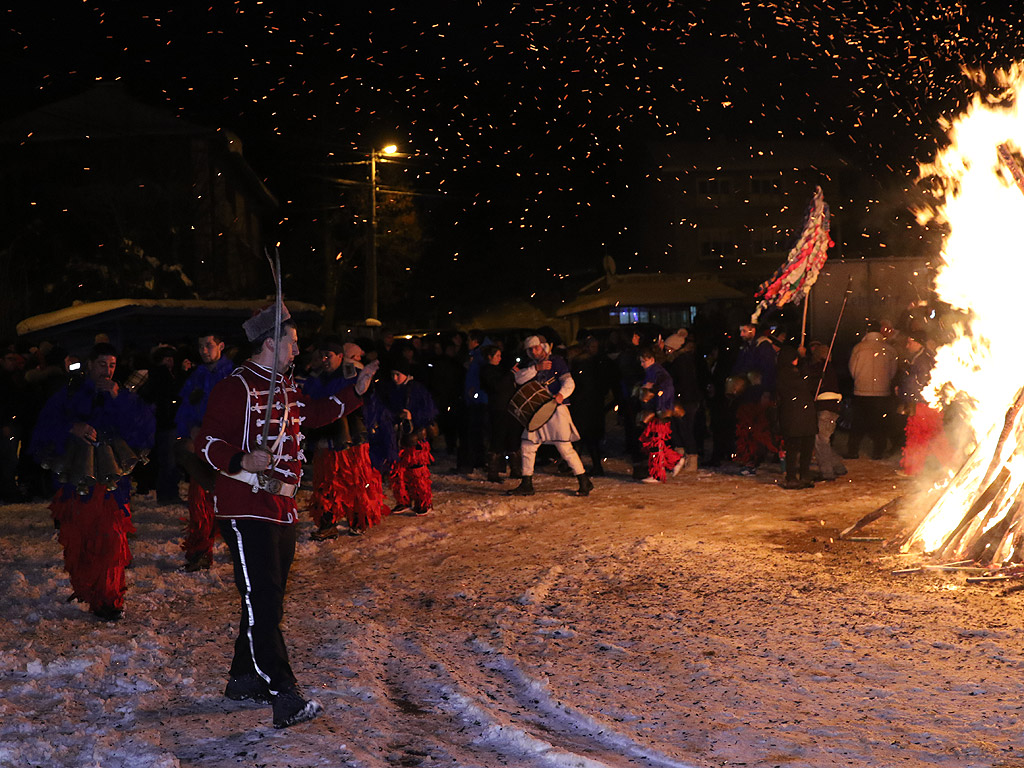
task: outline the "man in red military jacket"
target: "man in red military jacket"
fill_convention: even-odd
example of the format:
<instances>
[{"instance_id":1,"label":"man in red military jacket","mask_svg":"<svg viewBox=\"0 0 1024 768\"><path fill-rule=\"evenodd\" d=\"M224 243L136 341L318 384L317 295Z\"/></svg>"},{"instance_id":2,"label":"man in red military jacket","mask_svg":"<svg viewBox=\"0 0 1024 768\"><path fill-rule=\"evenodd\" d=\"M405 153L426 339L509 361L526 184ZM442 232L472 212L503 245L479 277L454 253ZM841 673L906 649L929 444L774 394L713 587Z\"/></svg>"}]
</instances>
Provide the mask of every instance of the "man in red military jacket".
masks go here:
<instances>
[{"instance_id":1,"label":"man in red military jacket","mask_svg":"<svg viewBox=\"0 0 1024 768\"><path fill-rule=\"evenodd\" d=\"M280 338L274 338L274 306L255 314L243 326L254 350L252 357L212 389L194 451L219 472L214 489L214 511L223 537L232 554L235 580L242 601L240 626L225 694L230 699L272 703L274 727L281 728L312 719L323 710L319 702L304 696L290 667L280 624L288 574L295 552L298 516L294 497L301 480L300 428L326 425L362 403L351 387L324 399L309 399L297 390L288 371L298 351L297 334L287 309L283 308ZM278 370L270 413L267 407L273 369ZM264 423L270 418L268 439L263 445Z\"/></svg>"}]
</instances>

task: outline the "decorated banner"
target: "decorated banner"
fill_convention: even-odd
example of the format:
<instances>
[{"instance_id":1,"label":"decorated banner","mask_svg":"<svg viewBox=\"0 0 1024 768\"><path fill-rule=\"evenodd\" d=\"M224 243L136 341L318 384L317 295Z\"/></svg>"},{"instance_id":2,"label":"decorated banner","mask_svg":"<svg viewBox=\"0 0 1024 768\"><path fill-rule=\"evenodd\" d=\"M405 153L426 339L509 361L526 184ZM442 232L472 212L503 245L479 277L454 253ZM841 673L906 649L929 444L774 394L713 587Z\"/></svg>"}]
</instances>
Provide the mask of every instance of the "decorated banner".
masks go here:
<instances>
[{"instance_id":1,"label":"decorated banner","mask_svg":"<svg viewBox=\"0 0 1024 768\"><path fill-rule=\"evenodd\" d=\"M760 285L755 295L759 302L750 321L756 323L760 315L765 309L803 300L816 280L820 270L826 260L828 248L834 244L830 237L830 213L828 204L824 201L822 189L818 186L806 213L801 234L795 246L790 250L787 261L774 274L771 278Z\"/></svg>"}]
</instances>

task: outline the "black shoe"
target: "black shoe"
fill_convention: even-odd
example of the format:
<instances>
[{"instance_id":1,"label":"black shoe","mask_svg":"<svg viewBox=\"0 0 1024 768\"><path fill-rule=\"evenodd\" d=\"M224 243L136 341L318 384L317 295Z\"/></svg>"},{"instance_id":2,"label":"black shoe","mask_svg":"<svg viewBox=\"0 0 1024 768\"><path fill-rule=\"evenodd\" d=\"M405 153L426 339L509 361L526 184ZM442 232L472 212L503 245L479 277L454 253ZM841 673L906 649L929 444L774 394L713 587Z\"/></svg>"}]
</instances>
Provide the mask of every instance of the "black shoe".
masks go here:
<instances>
[{"instance_id":1,"label":"black shoe","mask_svg":"<svg viewBox=\"0 0 1024 768\"><path fill-rule=\"evenodd\" d=\"M523 476L520 481L520 484L515 488L507 492L507 495L522 496L530 496L535 494L532 480L532 476Z\"/></svg>"},{"instance_id":2,"label":"black shoe","mask_svg":"<svg viewBox=\"0 0 1024 768\"><path fill-rule=\"evenodd\" d=\"M801 489L806 487L801 481L794 479L787 479L779 485L784 489L791 490Z\"/></svg>"},{"instance_id":3,"label":"black shoe","mask_svg":"<svg viewBox=\"0 0 1024 768\"><path fill-rule=\"evenodd\" d=\"M299 689L295 688L280 692L273 697L273 727L280 729L311 720L323 712L323 707L319 702L313 699L306 699Z\"/></svg>"},{"instance_id":4,"label":"black shoe","mask_svg":"<svg viewBox=\"0 0 1024 768\"><path fill-rule=\"evenodd\" d=\"M413 511L414 515L419 516L423 516L428 514L432 511L431 507L414 506Z\"/></svg>"},{"instance_id":5,"label":"black shoe","mask_svg":"<svg viewBox=\"0 0 1024 768\"><path fill-rule=\"evenodd\" d=\"M251 701L264 704L273 702L268 683L254 673L237 677L230 677L225 689L224 694L227 698L236 701Z\"/></svg>"},{"instance_id":6,"label":"black shoe","mask_svg":"<svg viewBox=\"0 0 1024 768\"><path fill-rule=\"evenodd\" d=\"M186 563L184 567L184 572L196 572L202 570L207 570L211 568L212 564L212 553L204 553L197 556L186 556Z\"/></svg>"},{"instance_id":7,"label":"black shoe","mask_svg":"<svg viewBox=\"0 0 1024 768\"><path fill-rule=\"evenodd\" d=\"M352 527L350 526L347 533L351 536L360 536L364 534L366 530L365 528L357 527Z\"/></svg>"},{"instance_id":8,"label":"black shoe","mask_svg":"<svg viewBox=\"0 0 1024 768\"><path fill-rule=\"evenodd\" d=\"M92 609L93 614L102 620L107 621L118 621L123 617L124 611L109 605L103 605Z\"/></svg>"},{"instance_id":9,"label":"black shoe","mask_svg":"<svg viewBox=\"0 0 1024 768\"><path fill-rule=\"evenodd\" d=\"M588 496L594 487L592 481L586 473L577 476L578 484L578 488L576 492L576 496Z\"/></svg>"},{"instance_id":10,"label":"black shoe","mask_svg":"<svg viewBox=\"0 0 1024 768\"><path fill-rule=\"evenodd\" d=\"M398 513L409 509L411 507L407 504L397 504L392 507L392 513Z\"/></svg>"}]
</instances>

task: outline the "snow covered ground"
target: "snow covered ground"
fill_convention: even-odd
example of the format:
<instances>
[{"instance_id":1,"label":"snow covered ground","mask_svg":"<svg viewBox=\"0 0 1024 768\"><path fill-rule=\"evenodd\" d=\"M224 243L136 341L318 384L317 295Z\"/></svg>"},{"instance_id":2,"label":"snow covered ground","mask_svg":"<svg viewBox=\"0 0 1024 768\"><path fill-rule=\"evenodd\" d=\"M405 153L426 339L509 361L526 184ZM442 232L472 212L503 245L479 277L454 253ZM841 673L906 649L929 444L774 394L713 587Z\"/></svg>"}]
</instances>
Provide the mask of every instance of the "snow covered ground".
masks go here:
<instances>
[{"instance_id":1,"label":"snow covered ground","mask_svg":"<svg viewBox=\"0 0 1024 768\"><path fill-rule=\"evenodd\" d=\"M237 618L237 597L223 548L209 573L183 574L179 544L181 507L163 507L138 499L126 618L104 624L73 602L45 505L0 506L0 766L219 767L224 766L553 766L1024 766L1021 595L947 574L894 576L891 570L916 562L875 541L837 541L837 532L903 491L894 464L852 460L848 477L805 491L783 491L770 468L749 479L706 471L656 487L629 481L624 464L613 462L589 499L572 497L573 479L539 474L535 498L510 498L480 476L436 475L436 511L428 517L393 516L364 536L313 543L305 520L286 604L285 632L299 681L327 706L321 719L279 732L272 728L269 708L230 702L222 694ZM861 532L864 537L889 537L900 530L901 521L884 517Z\"/></svg>"}]
</instances>

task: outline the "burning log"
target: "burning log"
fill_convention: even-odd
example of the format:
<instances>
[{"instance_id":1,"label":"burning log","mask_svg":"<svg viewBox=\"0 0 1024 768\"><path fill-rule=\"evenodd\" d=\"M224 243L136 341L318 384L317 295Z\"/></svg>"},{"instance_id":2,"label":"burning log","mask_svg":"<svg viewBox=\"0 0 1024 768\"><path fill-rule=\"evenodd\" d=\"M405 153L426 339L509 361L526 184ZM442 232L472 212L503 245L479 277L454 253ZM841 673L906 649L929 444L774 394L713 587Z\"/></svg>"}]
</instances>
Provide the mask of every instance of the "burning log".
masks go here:
<instances>
[{"instance_id":1,"label":"burning log","mask_svg":"<svg viewBox=\"0 0 1024 768\"><path fill-rule=\"evenodd\" d=\"M981 442L947 485L922 522L902 546L902 551L909 551L914 542L923 540L923 530L937 517L942 517L942 507L963 498L971 502L958 524L949 531L932 551L936 557L956 559L966 557L971 560L995 563L1019 554L1020 542L1014 541L1024 500L1020 497L1023 481L1014 478L1007 464L1014 455L1024 455L1024 432L1020 418L1024 403L1024 388L1021 388L1005 414L1002 428L993 441L991 434ZM1006 447L1011 435L1015 435L1014 449L1008 457ZM976 481L983 464L986 469Z\"/></svg>"}]
</instances>

